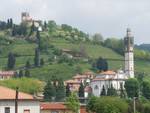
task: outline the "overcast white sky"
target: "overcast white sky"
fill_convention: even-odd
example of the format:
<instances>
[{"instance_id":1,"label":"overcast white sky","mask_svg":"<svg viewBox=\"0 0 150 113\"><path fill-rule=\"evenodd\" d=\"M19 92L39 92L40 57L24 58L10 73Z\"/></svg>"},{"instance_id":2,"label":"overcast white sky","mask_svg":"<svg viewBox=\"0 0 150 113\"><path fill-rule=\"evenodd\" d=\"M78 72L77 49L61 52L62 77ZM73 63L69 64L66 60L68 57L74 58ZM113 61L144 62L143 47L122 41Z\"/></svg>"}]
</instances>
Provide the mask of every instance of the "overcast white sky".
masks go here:
<instances>
[{"instance_id":1,"label":"overcast white sky","mask_svg":"<svg viewBox=\"0 0 150 113\"><path fill-rule=\"evenodd\" d=\"M58 24L62 24L65 23L71 25L80 29L88 33L92 34L97 32L102 34L105 38L110 37L115 37L122 38L125 36L126 28L129 27L132 29L135 38L135 42L138 43L150 43L150 0L0 0L0 20L4 20L8 18L13 18L17 23L20 22L21 16L21 12L25 11L30 12L30 14L33 18L37 19L48 20L55 20Z\"/></svg>"}]
</instances>

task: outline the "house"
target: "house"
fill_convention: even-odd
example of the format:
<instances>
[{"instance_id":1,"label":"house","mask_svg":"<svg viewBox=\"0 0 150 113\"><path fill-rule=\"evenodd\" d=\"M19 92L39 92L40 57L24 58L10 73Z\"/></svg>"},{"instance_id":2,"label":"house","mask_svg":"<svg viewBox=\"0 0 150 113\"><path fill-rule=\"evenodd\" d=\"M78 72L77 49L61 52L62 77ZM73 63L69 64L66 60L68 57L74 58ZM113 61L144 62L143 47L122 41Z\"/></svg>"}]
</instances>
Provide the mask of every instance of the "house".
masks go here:
<instances>
[{"instance_id":1,"label":"house","mask_svg":"<svg viewBox=\"0 0 150 113\"><path fill-rule=\"evenodd\" d=\"M18 113L40 113L40 104L39 100L37 100L31 95L21 92L19 92L18 95ZM0 113L15 113L15 105L16 95L16 91L2 86L0 86L0 92L1 90L0 97Z\"/></svg>"},{"instance_id":2,"label":"house","mask_svg":"<svg viewBox=\"0 0 150 113\"><path fill-rule=\"evenodd\" d=\"M62 102L52 102L48 103L44 102L46 103L41 103L40 105L41 113L74 113L69 109L68 109L66 105ZM86 110L86 106L84 105L80 105L79 113L87 113Z\"/></svg>"},{"instance_id":3,"label":"house","mask_svg":"<svg viewBox=\"0 0 150 113\"><path fill-rule=\"evenodd\" d=\"M118 70L117 72L109 70L108 71L102 72L98 74L97 75L91 82L90 85L91 86L93 95L97 96L101 96L100 95L103 87L103 85L106 90L106 94L109 87L110 88L112 86L117 90L119 91L121 87L121 85L124 86L126 78L127 79L128 79L124 72L122 70Z\"/></svg>"},{"instance_id":4,"label":"house","mask_svg":"<svg viewBox=\"0 0 150 113\"><path fill-rule=\"evenodd\" d=\"M74 92L78 92L81 82L82 83L88 87L85 87L84 91L85 89L85 95L84 93L85 96L83 97L88 97L88 94L91 93L91 89L92 90L89 85L91 81L95 76L93 72L87 71L87 72L82 73L84 74L76 74L76 76L72 76L74 77L72 79L68 80L65 81L65 85L69 84L68 85L70 86L70 90L73 92L76 91Z\"/></svg>"},{"instance_id":5,"label":"house","mask_svg":"<svg viewBox=\"0 0 150 113\"><path fill-rule=\"evenodd\" d=\"M0 80L10 79L11 78L15 76L15 71L0 71Z\"/></svg>"},{"instance_id":6,"label":"house","mask_svg":"<svg viewBox=\"0 0 150 113\"><path fill-rule=\"evenodd\" d=\"M81 81L79 81L71 79L72 80L67 80L65 81L65 85L67 85L68 84L70 88L70 89L72 92L77 91L78 91L79 87L80 87Z\"/></svg>"}]
</instances>

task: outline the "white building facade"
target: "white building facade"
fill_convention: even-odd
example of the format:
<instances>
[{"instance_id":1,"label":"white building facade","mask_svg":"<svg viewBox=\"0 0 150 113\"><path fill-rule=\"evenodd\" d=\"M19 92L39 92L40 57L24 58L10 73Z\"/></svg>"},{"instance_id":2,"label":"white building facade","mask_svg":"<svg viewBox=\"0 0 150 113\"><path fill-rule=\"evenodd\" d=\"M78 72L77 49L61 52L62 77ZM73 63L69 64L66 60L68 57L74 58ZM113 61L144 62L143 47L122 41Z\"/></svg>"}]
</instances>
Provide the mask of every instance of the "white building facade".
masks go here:
<instances>
[{"instance_id":1,"label":"white building facade","mask_svg":"<svg viewBox=\"0 0 150 113\"><path fill-rule=\"evenodd\" d=\"M96 78L92 80L91 84L92 92L94 96L100 96L103 88L104 86L106 90L106 95L107 93L108 88L110 88L112 84L113 88L115 88L118 92L120 89L122 84L124 86L125 81L127 78L127 77L123 71L120 70L116 72L112 71L109 71L103 72L99 74L96 75L98 76L94 77Z\"/></svg>"},{"instance_id":2,"label":"white building facade","mask_svg":"<svg viewBox=\"0 0 150 113\"><path fill-rule=\"evenodd\" d=\"M40 103L37 101L22 100L18 102L18 113L40 113L40 105L39 107ZM0 100L0 113L15 113L15 101L13 100Z\"/></svg>"},{"instance_id":3,"label":"white building facade","mask_svg":"<svg viewBox=\"0 0 150 113\"><path fill-rule=\"evenodd\" d=\"M40 101L36 99L31 95L25 93L19 92L18 95L18 108L17 106L18 110L17 108L18 113L40 113ZM0 113L15 113L15 103L16 91L2 86L0 86L0 92L1 90L0 97Z\"/></svg>"}]
</instances>

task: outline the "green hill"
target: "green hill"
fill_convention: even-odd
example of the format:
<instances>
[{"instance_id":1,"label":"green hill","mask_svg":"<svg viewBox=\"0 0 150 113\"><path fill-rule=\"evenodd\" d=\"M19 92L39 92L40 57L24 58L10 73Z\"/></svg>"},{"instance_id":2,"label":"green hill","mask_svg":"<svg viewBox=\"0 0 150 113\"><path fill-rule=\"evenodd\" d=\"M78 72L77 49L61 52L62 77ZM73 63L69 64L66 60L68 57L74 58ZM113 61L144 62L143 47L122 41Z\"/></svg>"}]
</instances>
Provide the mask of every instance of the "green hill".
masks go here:
<instances>
[{"instance_id":1,"label":"green hill","mask_svg":"<svg viewBox=\"0 0 150 113\"><path fill-rule=\"evenodd\" d=\"M11 52L15 54L16 58L16 62L14 70L18 70L23 69L24 71L24 67L27 61L30 61L31 66L30 71L32 77L37 78L41 80L47 80L53 76L57 76L60 77L65 80L70 78L79 72L83 72L88 70L92 70L92 65L91 61L95 60L97 58L102 57L108 60L109 68L111 70L116 70L124 67L124 59L123 55L118 54L118 52L114 51L114 49L109 48L102 44L90 40L87 34L77 29L67 25L63 25L59 26L54 24L53 22L49 22L47 26L49 28L40 33L41 39L41 46L42 50L40 52L40 58L43 58L45 62L43 66L38 67L34 67L33 65L34 63L34 59L35 49L38 45L35 39L36 39L35 36L36 32L35 32L30 36L30 40L28 37L29 33L24 36L20 35L12 36L9 34L7 29L5 30L1 30L0 35L0 70L6 70L7 64L7 57L9 52ZM86 52L86 57L77 58L73 60L68 59L64 58L64 56L58 52L64 49L68 49L74 52L79 52L84 49L84 52ZM136 58L135 63L135 71L138 72L144 72L149 74L150 62L150 61L146 59L137 60ZM30 31L31 28L25 28L29 31ZM53 56L53 61L51 61L51 60ZM88 57L89 61L86 60ZM62 60L63 58L63 61L59 61Z\"/></svg>"}]
</instances>

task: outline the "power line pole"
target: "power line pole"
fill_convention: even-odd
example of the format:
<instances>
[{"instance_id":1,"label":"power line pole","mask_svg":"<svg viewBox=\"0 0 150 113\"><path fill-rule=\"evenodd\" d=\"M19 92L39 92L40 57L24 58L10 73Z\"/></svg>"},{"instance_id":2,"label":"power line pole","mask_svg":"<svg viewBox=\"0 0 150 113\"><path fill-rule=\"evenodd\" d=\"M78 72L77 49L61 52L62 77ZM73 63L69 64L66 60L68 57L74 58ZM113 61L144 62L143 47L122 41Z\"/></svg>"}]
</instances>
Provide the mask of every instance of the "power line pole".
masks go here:
<instances>
[{"instance_id":1,"label":"power line pole","mask_svg":"<svg viewBox=\"0 0 150 113\"><path fill-rule=\"evenodd\" d=\"M133 97L133 107L134 113L136 113L136 105L135 101L137 97Z\"/></svg>"},{"instance_id":2,"label":"power line pole","mask_svg":"<svg viewBox=\"0 0 150 113\"><path fill-rule=\"evenodd\" d=\"M15 113L18 113L18 92L19 94L18 89L20 88L16 87L16 91L15 104Z\"/></svg>"}]
</instances>

